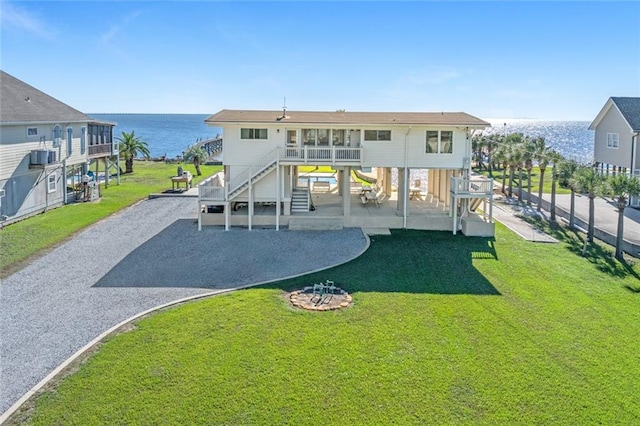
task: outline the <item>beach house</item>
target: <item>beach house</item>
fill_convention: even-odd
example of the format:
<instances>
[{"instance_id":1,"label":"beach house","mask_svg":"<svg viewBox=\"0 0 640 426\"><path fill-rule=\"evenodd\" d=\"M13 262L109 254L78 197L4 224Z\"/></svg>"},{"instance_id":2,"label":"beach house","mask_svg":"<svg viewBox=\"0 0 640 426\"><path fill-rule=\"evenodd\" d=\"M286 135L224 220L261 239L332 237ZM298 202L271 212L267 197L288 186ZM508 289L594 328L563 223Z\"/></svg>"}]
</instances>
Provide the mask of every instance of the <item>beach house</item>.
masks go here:
<instances>
[{"instance_id":1,"label":"beach house","mask_svg":"<svg viewBox=\"0 0 640 426\"><path fill-rule=\"evenodd\" d=\"M223 128L222 161L224 170L199 184L199 225L246 226L287 226L291 229L334 229L349 226L460 231L466 235L493 236L494 228L491 213L493 188L491 180L471 176L471 137L491 124L463 112L384 112L225 110L206 118L206 124ZM480 205L484 206L482 215L475 212Z\"/></svg>"},{"instance_id":2,"label":"beach house","mask_svg":"<svg viewBox=\"0 0 640 426\"><path fill-rule=\"evenodd\" d=\"M12 76L0 70L0 214L3 222L8 223L82 198L89 193L83 189L82 178L93 167L97 177L101 160L105 171L113 165L117 166L117 144L113 144L113 130L114 124L98 121ZM108 184L109 173L105 173Z\"/></svg>"},{"instance_id":3,"label":"beach house","mask_svg":"<svg viewBox=\"0 0 640 426\"><path fill-rule=\"evenodd\" d=\"M629 173L640 177L640 128L640 98L634 97L610 97L589 127L589 129L595 131L594 142L594 159L597 165L604 174ZM632 196L631 205L640 206L640 199Z\"/></svg>"}]
</instances>

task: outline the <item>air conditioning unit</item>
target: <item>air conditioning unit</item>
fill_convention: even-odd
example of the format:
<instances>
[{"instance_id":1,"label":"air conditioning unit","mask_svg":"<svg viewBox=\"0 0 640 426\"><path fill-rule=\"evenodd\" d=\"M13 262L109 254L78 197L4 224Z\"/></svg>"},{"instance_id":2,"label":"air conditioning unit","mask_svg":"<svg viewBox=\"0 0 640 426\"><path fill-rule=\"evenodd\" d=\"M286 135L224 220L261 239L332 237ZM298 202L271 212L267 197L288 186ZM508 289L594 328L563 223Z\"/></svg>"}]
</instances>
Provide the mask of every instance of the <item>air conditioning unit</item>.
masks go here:
<instances>
[{"instance_id":1,"label":"air conditioning unit","mask_svg":"<svg viewBox=\"0 0 640 426\"><path fill-rule=\"evenodd\" d=\"M49 151L40 149L41 150L32 150L30 154L30 164L35 165L44 165L48 164L49 160Z\"/></svg>"}]
</instances>

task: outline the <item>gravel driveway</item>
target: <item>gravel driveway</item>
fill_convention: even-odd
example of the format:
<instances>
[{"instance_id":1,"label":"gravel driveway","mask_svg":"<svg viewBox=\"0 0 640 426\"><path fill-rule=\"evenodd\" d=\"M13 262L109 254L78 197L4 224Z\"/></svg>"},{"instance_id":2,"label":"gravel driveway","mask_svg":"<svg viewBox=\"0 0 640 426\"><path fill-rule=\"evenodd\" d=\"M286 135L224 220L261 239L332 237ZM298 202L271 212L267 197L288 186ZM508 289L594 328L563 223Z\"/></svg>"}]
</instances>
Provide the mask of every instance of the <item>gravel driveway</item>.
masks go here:
<instances>
[{"instance_id":1,"label":"gravel driveway","mask_svg":"<svg viewBox=\"0 0 640 426\"><path fill-rule=\"evenodd\" d=\"M208 293L216 289L224 289L296 275L342 263L358 256L366 248L366 238L359 228L346 228L341 231L296 231L264 229L233 229L228 232L216 227L204 227L202 232L197 231L195 201L191 198L159 198L138 203L86 229L67 242L3 281L0 286L0 412L4 412L23 395L66 359L103 332L129 317L156 306L185 297Z\"/></svg>"}]
</instances>

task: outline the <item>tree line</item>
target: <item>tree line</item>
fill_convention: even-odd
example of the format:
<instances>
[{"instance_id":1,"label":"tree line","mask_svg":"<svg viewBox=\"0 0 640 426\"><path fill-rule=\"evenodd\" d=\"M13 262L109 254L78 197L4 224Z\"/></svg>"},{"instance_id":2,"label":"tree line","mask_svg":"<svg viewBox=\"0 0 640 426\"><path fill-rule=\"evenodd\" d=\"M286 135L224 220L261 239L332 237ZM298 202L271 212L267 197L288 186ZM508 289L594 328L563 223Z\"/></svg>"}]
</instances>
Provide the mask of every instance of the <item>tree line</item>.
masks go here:
<instances>
[{"instance_id":1,"label":"tree line","mask_svg":"<svg viewBox=\"0 0 640 426\"><path fill-rule=\"evenodd\" d=\"M609 196L614 200L618 214L615 256L619 261L623 259L622 241L623 237L624 212L630 197L640 195L640 179L629 174L619 173L612 175L605 175L599 172L596 164L586 165L565 157L556 150L546 145L544 137L530 137L518 132L505 135L494 134L473 136L472 143L474 160L479 170L486 170L490 178L495 178L494 172L501 172L502 191L507 197L512 198L514 183L517 174L518 189L517 193L518 201L523 202L523 178L527 179L527 194L532 194L531 174L534 164L538 166L540 173L537 210L540 211L546 169L551 168L551 191L550 220L556 221L556 191L558 185L571 191L569 225L570 229L575 229L575 193L585 194L589 200L589 215L587 235L587 242L593 243L595 224L595 198L599 196ZM526 203L531 206L531 196L527 195Z\"/></svg>"}]
</instances>

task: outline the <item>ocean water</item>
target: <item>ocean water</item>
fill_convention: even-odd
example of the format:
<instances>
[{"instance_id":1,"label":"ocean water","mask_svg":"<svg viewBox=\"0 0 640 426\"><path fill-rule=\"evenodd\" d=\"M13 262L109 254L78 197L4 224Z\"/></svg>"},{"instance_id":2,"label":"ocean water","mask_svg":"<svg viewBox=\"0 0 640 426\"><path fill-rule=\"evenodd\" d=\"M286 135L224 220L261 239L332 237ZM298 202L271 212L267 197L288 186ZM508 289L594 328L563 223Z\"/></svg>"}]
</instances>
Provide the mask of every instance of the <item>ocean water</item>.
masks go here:
<instances>
[{"instance_id":1,"label":"ocean water","mask_svg":"<svg viewBox=\"0 0 640 426\"><path fill-rule=\"evenodd\" d=\"M212 114L107 114L87 114L96 119L116 123L114 130L114 138L119 136L124 132L134 132L143 141L147 142L151 157L167 156L167 158L174 158L179 155L189 146L200 140L210 138L222 133L222 129L218 127L211 127L205 124L204 120Z\"/></svg>"},{"instance_id":2,"label":"ocean water","mask_svg":"<svg viewBox=\"0 0 640 426\"><path fill-rule=\"evenodd\" d=\"M135 131L136 135L148 143L152 158L166 155L169 159L181 154L186 148L199 140L210 138L222 133L222 129L217 127L209 127L203 122L210 114L88 114L96 119L109 121L117 124L114 130L114 135L119 136L123 132ZM484 131L483 134L500 133L522 133L533 137L544 136L547 145L557 150L566 157L585 163L591 162L593 154L593 131L588 130L589 121L562 121L519 119L485 119L493 125Z\"/></svg>"},{"instance_id":3,"label":"ocean water","mask_svg":"<svg viewBox=\"0 0 640 426\"><path fill-rule=\"evenodd\" d=\"M584 164L592 163L593 157L593 153L594 131L588 129L591 122L587 121L561 121L526 119L486 119L492 126L484 131L483 134L501 133L499 134L520 133L533 137L544 137L547 146L555 149L567 158L572 159Z\"/></svg>"}]
</instances>

